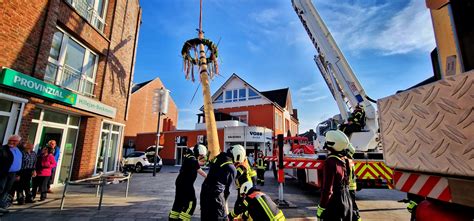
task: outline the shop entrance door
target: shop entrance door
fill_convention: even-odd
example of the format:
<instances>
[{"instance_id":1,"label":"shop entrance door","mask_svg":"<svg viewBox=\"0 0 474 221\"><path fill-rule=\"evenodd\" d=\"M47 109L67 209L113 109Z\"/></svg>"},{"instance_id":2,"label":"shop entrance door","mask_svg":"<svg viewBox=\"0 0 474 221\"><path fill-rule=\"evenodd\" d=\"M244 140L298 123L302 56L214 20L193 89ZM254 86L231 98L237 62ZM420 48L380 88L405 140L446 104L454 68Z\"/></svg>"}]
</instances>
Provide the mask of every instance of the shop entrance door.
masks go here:
<instances>
[{"instance_id":1,"label":"shop entrance door","mask_svg":"<svg viewBox=\"0 0 474 221\"><path fill-rule=\"evenodd\" d=\"M182 165L183 160L183 156L186 148L188 147L185 146L177 146L176 149L176 165Z\"/></svg>"}]
</instances>

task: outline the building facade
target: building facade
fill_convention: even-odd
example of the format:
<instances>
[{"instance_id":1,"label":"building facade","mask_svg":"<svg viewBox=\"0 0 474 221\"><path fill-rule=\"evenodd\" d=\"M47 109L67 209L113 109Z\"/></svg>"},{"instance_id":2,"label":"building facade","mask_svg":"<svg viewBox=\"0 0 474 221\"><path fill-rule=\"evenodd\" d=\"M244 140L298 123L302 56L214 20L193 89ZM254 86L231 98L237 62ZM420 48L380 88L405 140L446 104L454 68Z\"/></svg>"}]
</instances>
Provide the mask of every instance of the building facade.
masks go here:
<instances>
[{"instance_id":1,"label":"building facade","mask_svg":"<svg viewBox=\"0 0 474 221\"><path fill-rule=\"evenodd\" d=\"M244 145L249 152L253 151L256 147L260 150L265 151L271 151L273 147L273 137L279 134L290 135L298 135L299 122L297 116L297 110L293 108L290 90L287 88L268 91L259 91L234 73L212 96L220 146L223 151L232 145L237 144ZM170 131L163 133L164 140L160 142L164 147L160 154L164 163L173 164L180 164L182 149L187 147L191 147L198 143L202 143L206 144L206 133L203 113L200 113L194 130L184 130Z\"/></svg>"},{"instance_id":2,"label":"building facade","mask_svg":"<svg viewBox=\"0 0 474 221\"><path fill-rule=\"evenodd\" d=\"M126 124L124 146L128 150L123 152L129 152L134 150L143 151L149 146L143 139L149 140L148 135L142 136L137 136L137 134L153 134L156 144L156 134L158 125L158 114L152 112L153 107L155 90L159 90L161 88L165 88L163 84L159 78L155 78L155 79L137 84L132 87L132 92L129 111L129 117ZM160 132L173 131L175 130L178 122L178 109L170 94L168 102L168 112L160 117Z\"/></svg>"},{"instance_id":3,"label":"building facade","mask_svg":"<svg viewBox=\"0 0 474 221\"><path fill-rule=\"evenodd\" d=\"M61 150L55 177L54 184L62 184L71 173L72 179L85 178L97 173L117 171L118 167L130 97L139 29L141 21L141 10L138 0L127 1L109 0L40 0L30 1L11 0L0 3L0 66L2 66L0 77L0 141L4 143L9 135L18 134L35 145L36 149L45 146L50 139L56 140ZM72 169L71 160L75 151L75 155Z\"/></svg>"}]
</instances>

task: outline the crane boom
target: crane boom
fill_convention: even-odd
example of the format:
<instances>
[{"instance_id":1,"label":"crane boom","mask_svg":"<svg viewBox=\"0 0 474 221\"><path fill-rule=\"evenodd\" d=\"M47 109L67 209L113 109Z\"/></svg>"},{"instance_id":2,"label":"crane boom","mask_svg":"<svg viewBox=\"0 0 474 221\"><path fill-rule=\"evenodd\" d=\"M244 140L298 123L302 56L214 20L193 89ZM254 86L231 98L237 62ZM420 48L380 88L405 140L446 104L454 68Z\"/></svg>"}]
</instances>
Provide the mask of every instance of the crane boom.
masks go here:
<instances>
[{"instance_id":1,"label":"crane boom","mask_svg":"<svg viewBox=\"0 0 474 221\"><path fill-rule=\"evenodd\" d=\"M346 102L349 111L352 111L357 104L363 104L368 118L375 118L375 111L374 107L368 99L366 94L363 88L353 72L350 66L342 53L336 43L324 22L310 0L292 0L293 7L304 26L311 40L319 55L322 64L326 67L326 71L321 73L326 80L328 75L333 76L339 87L341 89L332 93L339 92Z\"/></svg>"},{"instance_id":2,"label":"crane boom","mask_svg":"<svg viewBox=\"0 0 474 221\"><path fill-rule=\"evenodd\" d=\"M314 6L310 0L292 0L292 4L295 11L302 23L314 46L318 54L314 59L337 104L342 119L346 122L349 116L348 112L354 111L355 106L362 104L366 113L366 125L364 129L369 133L363 133L353 134L350 141L359 145L355 148L361 151L366 151L377 148L378 125L377 114L375 108L368 98L364 90L341 51L332 36L327 27Z\"/></svg>"}]
</instances>

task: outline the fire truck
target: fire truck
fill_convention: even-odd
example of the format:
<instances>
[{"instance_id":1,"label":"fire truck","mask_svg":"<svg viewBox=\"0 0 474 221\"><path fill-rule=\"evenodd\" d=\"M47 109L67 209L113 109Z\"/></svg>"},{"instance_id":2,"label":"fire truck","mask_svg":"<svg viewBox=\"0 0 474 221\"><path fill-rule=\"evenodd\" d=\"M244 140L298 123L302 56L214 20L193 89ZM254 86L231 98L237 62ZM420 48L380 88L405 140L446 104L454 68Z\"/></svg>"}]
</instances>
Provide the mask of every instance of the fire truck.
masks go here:
<instances>
[{"instance_id":1,"label":"fire truck","mask_svg":"<svg viewBox=\"0 0 474 221\"><path fill-rule=\"evenodd\" d=\"M358 104L365 110L365 124L361 131L353 132L349 139L357 151L354 155L355 171L357 178L358 188L392 188L392 169L386 166L383 161L383 155L379 137L378 117L375 108L372 104L373 100L368 97L325 24L310 0L292 0L293 7L304 27L318 54L314 58L316 64L336 102L340 113L332 118L320 123L316 129L317 139L314 145L315 152L311 153L299 151L295 152L296 148L284 148L284 156L283 163L286 173L295 177L302 183L310 184L317 187L321 186L322 170L327 153L322 147L324 143L324 136L327 131L337 129L339 125L345 123ZM267 156L267 160L276 162L278 154ZM287 138L285 142L295 142L300 138Z\"/></svg>"},{"instance_id":2,"label":"fire truck","mask_svg":"<svg viewBox=\"0 0 474 221\"><path fill-rule=\"evenodd\" d=\"M417 205L412 214L417 221L432 220L474 220L474 75L474 5L473 1L453 0L426 0L426 6L430 10L436 42L436 47L431 54L434 76L410 88L377 101L379 111L381 136L386 164L394 169L394 185L396 189L407 193L411 205Z\"/></svg>"}]
</instances>

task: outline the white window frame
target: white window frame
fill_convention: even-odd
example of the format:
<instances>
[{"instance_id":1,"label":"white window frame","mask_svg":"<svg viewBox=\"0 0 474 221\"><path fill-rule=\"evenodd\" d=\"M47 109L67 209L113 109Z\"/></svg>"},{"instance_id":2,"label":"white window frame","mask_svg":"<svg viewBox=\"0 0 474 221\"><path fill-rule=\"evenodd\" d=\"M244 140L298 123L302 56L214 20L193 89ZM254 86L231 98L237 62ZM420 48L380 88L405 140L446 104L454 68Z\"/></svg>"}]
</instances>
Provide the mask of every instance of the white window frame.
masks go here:
<instances>
[{"instance_id":1,"label":"white window frame","mask_svg":"<svg viewBox=\"0 0 474 221\"><path fill-rule=\"evenodd\" d=\"M99 160L100 154L100 148L102 136L103 131L108 133L106 143L107 149L103 151L105 151L102 173L107 174L113 173L117 171L118 170L118 166L120 162L121 150L123 146L123 139L124 124L122 124L115 122L111 121L103 120L100 127L100 134L98 142L97 149L95 164L94 169L94 175L97 175L97 162ZM115 157L116 161L114 165L114 167L112 171L106 171L110 168L106 168L108 167L108 149L110 148L111 142L111 134L118 134L117 150L114 157ZM119 126L119 131L117 132L112 130L113 126ZM107 129L103 129L104 124L109 124L109 128Z\"/></svg>"},{"instance_id":2,"label":"white window frame","mask_svg":"<svg viewBox=\"0 0 474 221\"><path fill-rule=\"evenodd\" d=\"M240 112L231 112L229 115L236 117L238 117L240 122L242 122L241 119L242 116L245 116L246 122L244 122L242 123L248 124L249 118L249 112L247 111L242 111Z\"/></svg>"},{"instance_id":3,"label":"white window frame","mask_svg":"<svg viewBox=\"0 0 474 221\"><path fill-rule=\"evenodd\" d=\"M89 5L87 6L92 6L93 12L93 14L91 18L87 18L85 15L81 14L79 8L78 10L76 1L86 1L84 0L66 0L66 2L74 8L75 8L79 15L89 22L92 26L101 32L103 32L106 24L105 21L105 17L107 13L108 5L108 0L104 0L103 3L103 10L102 14L99 14L98 10L99 6L99 2L98 0L94 0L94 5ZM93 20L95 18L104 25L100 26L102 27L98 27L98 24L95 24ZM99 18L94 17L95 14Z\"/></svg>"},{"instance_id":4,"label":"white window frame","mask_svg":"<svg viewBox=\"0 0 474 221\"><path fill-rule=\"evenodd\" d=\"M257 91L249 87L247 91L247 100L249 100L258 99L262 97L259 95ZM251 98L250 94L250 90L254 91L256 94L256 96L252 96Z\"/></svg>"},{"instance_id":5,"label":"white window frame","mask_svg":"<svg viewBox=\"0 0 474 221\"><path fill-rule=\"evenodd\" d=\"M51 58L48 54L48 62L53 64L57 66L56 74L54 83L59 86L75 92L89 96L94 97L95 86L98 84L95 82L97 73L98 63L99 58L98 54L94 52L86 46L76 39L68 34L67 32L60 28L56 27L57 31L63 32L63 34L58 60ZM67 51L68 43L71 39L73 41L85 49L85 53L83 58L81 74L81 79L79 83L78 90L66 87L60 84L60 80L62 79L64 71L65 59ZM92 78L87 76L85 72L86 70L86 65L89 59L90 54L93 54L95 57ZM93 87L91 92L84 92L84 81L87 81L93 83Z\"/></svg>"},{"instance_id":6,"label":"white window frame","mask_svg":"<svg viewBox=\"0 0 474 221\"><path fill-rule=\"evenodd\" d=\"M8 117L7 128L6 128L3 141L0 140L2 144L7 143L9 136L13 135L14 134L18 134L18 133L20 127L24 109L25 105L28 101L28 100L21 98L15 97L11 95L0 93L0 99L6 100L12 102L12 106L9 112L0 111L0 116L4 116Z\"/></svg>"}]
</instances>

